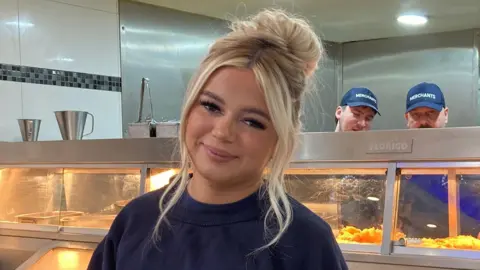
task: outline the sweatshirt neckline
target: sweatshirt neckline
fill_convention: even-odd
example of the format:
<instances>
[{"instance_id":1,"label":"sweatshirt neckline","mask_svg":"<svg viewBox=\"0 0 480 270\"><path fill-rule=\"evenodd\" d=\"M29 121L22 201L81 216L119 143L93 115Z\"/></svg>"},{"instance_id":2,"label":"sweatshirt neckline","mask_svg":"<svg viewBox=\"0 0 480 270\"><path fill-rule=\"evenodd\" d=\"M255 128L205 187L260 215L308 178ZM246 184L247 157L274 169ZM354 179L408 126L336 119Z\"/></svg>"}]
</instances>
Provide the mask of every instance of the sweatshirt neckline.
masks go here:
<instances>
[{"instance_id":1,"label":"sweatshirt neckline","mask_svg":"<svg viewBox=\"0 0 480 270\"><path fill-rule=\"evenodd\" d=\"M262 193L262 189L259 190L240 200L232 203L224 204L210 204L199 202L189 195L187 190L184 192L172 211L172 218L178 221L185 223L202 226L217 226L255 220L259 220L262 215L262 210L265 203Z\"/></svg>"}]
</instances>

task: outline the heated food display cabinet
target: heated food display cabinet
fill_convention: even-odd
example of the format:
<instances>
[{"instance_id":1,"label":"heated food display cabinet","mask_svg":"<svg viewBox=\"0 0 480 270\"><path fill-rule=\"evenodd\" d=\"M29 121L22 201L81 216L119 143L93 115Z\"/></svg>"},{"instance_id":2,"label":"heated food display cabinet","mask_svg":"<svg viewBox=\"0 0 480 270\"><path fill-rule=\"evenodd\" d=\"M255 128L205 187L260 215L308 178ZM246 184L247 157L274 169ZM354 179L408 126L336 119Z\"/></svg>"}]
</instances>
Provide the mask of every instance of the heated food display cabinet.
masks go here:
<instances>
[{"instance_id":1,"label":"heated food display cabinet","mask_svg":"<svg viewBox=\"0 0 480 270\"><path fill-rule=\"evenodd\" d=\"M480 128L454 128L450 129L405 130L346 133L306 133L299 135L299 145L287 172L286 185L290 194L322 218L330 225L351 269L451 269L480 269L480 132ZM94 249L107 232L115 217L129 201L145 193L165 186L178 171L177 141L173 139L135 139L0 143L0 269L85 269Z\"/></svg>"}]
</instances>

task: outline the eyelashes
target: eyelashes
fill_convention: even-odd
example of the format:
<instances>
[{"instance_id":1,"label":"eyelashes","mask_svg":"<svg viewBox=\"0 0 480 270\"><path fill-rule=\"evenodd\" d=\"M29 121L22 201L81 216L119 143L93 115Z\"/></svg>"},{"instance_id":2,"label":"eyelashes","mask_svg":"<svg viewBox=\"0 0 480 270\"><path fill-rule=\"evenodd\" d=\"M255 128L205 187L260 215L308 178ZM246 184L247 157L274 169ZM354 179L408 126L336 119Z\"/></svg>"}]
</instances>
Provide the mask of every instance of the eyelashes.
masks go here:
<instances>
[{"instance_id":1,"label":"eyelashes","mask_svg":"<svg viewBox=\"0 0 480 270\"><path fill-rule=\"evenodd\" d=\"M220 112L220 107L216 104L212 102L208 101L200 101L200 103L207 111L212 112Z\"/></svg>"},{"instance_id":2,"label":"eyelashes","mask_svg":"<svg viewBox=\"0 0 480 270\"><path fill-rule=\"evenodd\" d=\"M244 119L244 122L248 125L252 127L257 129L264 130L266 129L265 125L258 121L254 119Z\"/></svg>"},{"instance_id":3,"label":"eyelashes","mask_svg":"<svg viewBox=\"0 0 480 270\"><path fill-rule=\"evenodd\" d=\"M223 114L221 109L220 106L213 102L206 100L200 100L200 105L208 112L213 115L221 115ZM250 117L246 117L246 118L241 119L242 122L251 127L257 129L264 130L266 129L266 125L265 125L260 121L256 119Z\"/></svg>"}]
</instances>

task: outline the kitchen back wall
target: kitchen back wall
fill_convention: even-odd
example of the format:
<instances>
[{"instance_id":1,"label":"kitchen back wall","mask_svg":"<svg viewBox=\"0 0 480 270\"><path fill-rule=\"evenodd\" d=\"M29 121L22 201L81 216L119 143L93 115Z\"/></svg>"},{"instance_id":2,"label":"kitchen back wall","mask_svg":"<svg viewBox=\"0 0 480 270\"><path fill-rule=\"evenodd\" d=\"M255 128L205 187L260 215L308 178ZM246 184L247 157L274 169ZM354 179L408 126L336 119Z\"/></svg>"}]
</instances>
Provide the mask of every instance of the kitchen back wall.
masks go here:
<instances>
[{"instance_id":1,"label":"kitchen back wall","mask_svg":"<svg viewBox=\"0 0 480 270\"><path fill-rule=\"evenodd\" d=\"M122 78L123 129L126 135L128 123L135 122L138 118L141 81L146 76L150 81L151 100L147 91L144 101L144 118L151 114L156 121L178 120L186 87L193 73L207 52L209 46L214 40L228 31L228 25L226 21L151 5L144 4L127 0L119 0L120 7ZM324 131L333 130L335 126L334 111L337 105L339 82L341 78L341 52L339 44L325 43L328 55L316 75L316 91L309 95L306 101L305 112L303 117L305 131Z\"/></svg>"},{"instance_id":2,"label":"kitchen back wall","mask_svg":"<svg viewBox=\"0 0 480 270\"><path fill-rule=\"evenodd\" d=\"M303 117L304 131L335 131L335 110L344 93L353 87L369 87L377 96L382 116L377 116L373 123L373 130L406 129L404 116L406 95L409 89L416 84L423 82L433 82L441 87L445 95L450 114L448 127L476 126L480 124L479 71L479 61L480 33L476 28L458 31L339 43L325 42L327 54L323 60L316 76L315 90L307 95ZM123 94L122 98L123 110L123 127L125 132L129 123L138 119L139 91L142 77L150 78L151 103L147 92L144 102L144 115L153 115L155 120L179 120L180 110L186 87L191 76L206 53L209 45L219 36L228 31L226 21L126 0L120 0L120 9Z\"/></svg>"}]
</instances>

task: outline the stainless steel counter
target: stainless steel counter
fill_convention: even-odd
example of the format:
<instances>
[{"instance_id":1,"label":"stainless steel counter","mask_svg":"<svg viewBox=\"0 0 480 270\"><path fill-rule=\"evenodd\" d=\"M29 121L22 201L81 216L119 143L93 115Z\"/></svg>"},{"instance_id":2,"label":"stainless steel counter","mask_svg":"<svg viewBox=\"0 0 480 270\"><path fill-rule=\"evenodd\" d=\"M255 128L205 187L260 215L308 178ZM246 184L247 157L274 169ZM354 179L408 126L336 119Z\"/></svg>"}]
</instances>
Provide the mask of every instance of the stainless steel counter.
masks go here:
<instances>
[{"instance_id":1,"label":"stainless steel counter","mask_svg":"<svg viewBox=\"0 0 480 270\"><path fill-rule=\"evenodd\" d=\"M324 133L303 133L299 135L299 144L293 158L293 162L373 162L404 161L455 161L480 160L480 147L478 143L480 136L480 127L470 127L468 128L457 128L379 131L362 132ZM0 164L81 164L85 163L92 164L169 164L179 161L179 156L176 150L178 140L166 138L146 138L144 139L118 139L96 140L66 141L16 142L14 143L0 142Z\"/></svg>"},{"instance_id":2,"label":"stainless steel counter","mask_svg":"<svg viewBox=\"0 0 480 270\"><path fill-rule=\"evenodd\" d=\"M8 270L11 269L15 269L32 256L35 252L33 251L17 250L0 248L0 269L4 269Z\"/></svg>"}]
</instances>

